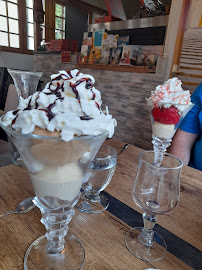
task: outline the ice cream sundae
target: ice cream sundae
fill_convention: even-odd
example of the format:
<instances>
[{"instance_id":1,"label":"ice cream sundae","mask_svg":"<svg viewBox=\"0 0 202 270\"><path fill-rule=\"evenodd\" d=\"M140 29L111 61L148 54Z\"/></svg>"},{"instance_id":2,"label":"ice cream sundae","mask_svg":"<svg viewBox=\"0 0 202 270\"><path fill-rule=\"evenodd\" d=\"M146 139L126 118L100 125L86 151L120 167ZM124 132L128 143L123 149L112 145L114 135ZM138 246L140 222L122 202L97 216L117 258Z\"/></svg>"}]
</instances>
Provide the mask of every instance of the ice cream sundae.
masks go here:
<instances>
[{"instance_id":1,"label":"ice cream sundae","mask_svg":"<svg viewBox=\"0 0 202 270\"><path fill-rule=\"evenodd\" d=\"M76 69L68 72L62 71L51 76L51 82L47 83L42 92L37 92L25 99L21 98L17 110L8 112L0 118L0 125L6 132L9 137L15 145L29 173L36 196L33 201L36 206L41 210L42 216L41 222L45 225L47 231L45 235L39 238L30 245L25 255L24 266L25 269L69 269L75 270L82 269L84 261L84 250L83 246L79 240L68 232L68 224L75 212L73 209L79 199L80 190L87 170L100 147L107 137L112 137L116 124L116 120L112 118L107 107L103 112L101 109L102 102L100 93L94 86L95 79L92 76L83 74Z\"/></svg>"},{"instance_id":2,"label":"ice cream sundae","mask_svg":"<svg viewBox=\"0 0 202 270\"><path fill-rule=\"evenodd\" d=\"M155 90L151 92L151 96L148 98L147 102L150 108L151 114L152 127L153 135L159 138L168 140L173 138L174 135L179 124L191 107L188 105L193 105L191 102L189 90L184 91L181 86L182 82L177 78L172 78L167 81L162 85L157 86Z\"/></svg>"},{"instance_id":3,"label":"ice cream sundae","mask_svg":"<svg viewBox=\"0 0 202 270\"><path fill-rule=\"evenodd\" d=\"M116 125L116 121L109 113L107 107L103 112L101 109L101 94L94 86L95 79L90 75L82 74L76 69L68 72L62 71L51 76L51 82L47 83L42 92L37 92L25 99L21 98L17 110L6 113L1 120L2 128L9 127L14 132L23 134L15 140L24 162L29 172L35 192L39 198L53 196L61 200L65 200L72 201L79 193L84 178L85 168L89 165L95 151L101 144L100 140L93 150L88 140L84 138L88 136L98 136L105 133L107 135L101 139L104 140L107 136L112 137Z\"/></svg>"},{"instance_id":4,"label":"ice cream sundae","mask_svg":"<svg viewBox=\"0 0 202 270\"><path fill-rule=\"evenodd\" d=\"M15 130L27 134L33 133L39 135L54 136L61 137L64 141L69 141L75 137L73 136L90 135L97 135L107 131L110 138L113 135L116 122L109 113L107 107L104 112L101 109L102 102L100 93L94 86L95 79L90 75L82 74L77 69L67 72L62 70L57 74L53 74L51 77L51 82L47 83L47 84L42 92L37 92L25 99L21 98L17 111L9 111L3 118L2 121L5 126L10 126Z\"/></svg>"},{"instance_id":5,"label":"ice cream sundae","mask_svg":"<svg viewBox=\"0 0 202 270\"><path fill-rule=\"evenodd\" d=\"M151 92L151 96L147 99L147 103L149 108L152 126L152 142L154 150L155 156L154 163L157 167L160 166L163 159L163 156L167 149L170 145L173 137L179 125L188 112L194 104L191 103L190 94L189 90L184 91L181 86L182 82L177 78L172 78L167 81L162 85L157 86L155 90Z\"/></svg>"}]
</instances>

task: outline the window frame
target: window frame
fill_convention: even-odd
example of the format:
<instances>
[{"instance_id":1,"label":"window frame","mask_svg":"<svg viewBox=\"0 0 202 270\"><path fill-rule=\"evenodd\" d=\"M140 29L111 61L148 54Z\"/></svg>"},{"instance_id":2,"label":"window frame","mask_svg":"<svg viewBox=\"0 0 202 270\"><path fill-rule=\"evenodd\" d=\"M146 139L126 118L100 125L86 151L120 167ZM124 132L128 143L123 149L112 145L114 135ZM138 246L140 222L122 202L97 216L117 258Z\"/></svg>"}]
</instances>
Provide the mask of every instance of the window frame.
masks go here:
<instances>
[{"instance_id":1,"label":"window frame","mask_svg":"<svg viewBox=\"0 0 202 270\"><path fill-rule=\"evenodd\" d=\"M41 24L40 28L43 28L44 33L42 38L45 42L49 42L53 39L55 39L55 5L56 3L60 5L64 6L67 8L68 5L72 5L82 9L84 8L88 10L89 12L90 13L95 12L99 14L103 14L103 10L94 6L87 4L84 2L77 0L42 0L42 2L44 6L45 13L44 20L44 24ZM27 41L28 35L27 31L26 10L26 0L18 0L18 13L19 19L18 17L19 27L19 40L20 48L14 48L0 45L0 50L3 51L19 53L28 54L33 54L35 50L28 50L27 47ZM34 39L36 39L37 33L36 34L37 29L36 24L37 23L33 22L34 28ZM14 3L9 0L4 0L3 1L12 3ZM65 18L61 17L61 18L65 20L65 25L66 23L66 15L65 13ZM66 34L66 29L64 30L60 30ZM9 17L7 16L3 16L7 18ZM44 39L43 37L45 37L45 41Z\"/></svg>"},{"instance_id":2,"label":"window frame","mask_svg":"<svg viewBox=\"0 0 202 270\"><path fill-rule=\"evenodd\" d=\"M24 38L24 36L28 37L27 29L26 12L26 0L19 0L17 1L18 13L18 19L11 18L18 21L19 29L19 48L15 48L8 46L1 46L0 44L0 50L3 51L8 52L12 52L26 54L33 54L33 50L28 50L27 47L27 38ZM7 10L7 14L6 16L2 15L1 16L6 18L7 20L8 32L6 33L11 33L13 32L9 31L9 26L8 22L9 18L8 13L8 8ZM15 3L8 0L2 0L6 2L6 3L10 3L15 4ZM0 32L4 32L6 31L1 31L0 29Z\"/></svg>"},{"instance_id":3,"label":"window frame","mask_svg":"<svg viewBox=\"0 0 202 270\"><path fill-rule=\"evenodd\" d=\"M64 1L52 0L45 0L45 22L44 26L45 30L45 40L46 42L50 42L50 41L55 39L55 19L56 17L61 18L64 20L66 20L66 15L65 13L65 18L58 16L56 16L55 11L56 4L62 5L63 7L67 8L67 3L63 2ZM66 33L66 30L60 30L62 31L65 33ZM57 29L59 30L61 29Z\"/></svg>"},{"instance_id":4,"label":"window frame","mask_svg":"<svg viewBox=\"0 0 202 270\"><path fill-rule=\"evenodd\" d=\"M55 22L57 17L58 18L62 19L62 29L60 29L56 28L56 25L54 25L55 30L58 30L62 32L62 37L66 32L66 30L63 30L63 27L66 23L66 5L63 3L59 1L55 1L55 11L56 9L56 4L61 5L62 7L62 14L64 14L64 7L65 9L65 17L62 16L62 17L55 14ZM63 39L65 39L64 37Z\"/></svg>"}]
</instances>

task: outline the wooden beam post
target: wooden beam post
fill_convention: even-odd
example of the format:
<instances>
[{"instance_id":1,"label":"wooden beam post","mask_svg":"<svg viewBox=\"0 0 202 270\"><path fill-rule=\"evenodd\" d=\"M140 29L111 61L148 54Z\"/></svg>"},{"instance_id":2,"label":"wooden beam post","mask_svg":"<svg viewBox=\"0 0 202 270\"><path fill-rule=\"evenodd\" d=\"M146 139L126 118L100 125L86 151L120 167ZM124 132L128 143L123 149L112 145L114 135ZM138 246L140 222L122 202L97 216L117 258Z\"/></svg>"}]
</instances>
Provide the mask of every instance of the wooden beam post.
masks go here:
<instances>
[{"instance_id":1,"label":"wooden beam post","mask_svg":"<svg viewBox=\"0 0 202 270\"><path fill-rule=\"evenodd\" d=\"M165 79L166 81L171 75L172 69L174 64L179 64L179 60L181 51L182 44L186 23L188 13L190 2L192 0L172 0L172 2L169 16L169 20L166 35L165 46L164 51L164 55L167 59L167 66L166 70Z\"/></svg>"},{"instance_id":2,"label":"wooden beam post","mask_svg":"<svg viewBox=\"0 0 202 270\"><path fill-rule=\"evenodd\" d=\"M44 22L44 14L45 14L43 10L42 0L34 0L33 10L34 12L34 37L35 35L34 44L34 49L37 51L40 45L41 39L42 41L41 29L40 24Z\"/></svg>"}]
</instances>

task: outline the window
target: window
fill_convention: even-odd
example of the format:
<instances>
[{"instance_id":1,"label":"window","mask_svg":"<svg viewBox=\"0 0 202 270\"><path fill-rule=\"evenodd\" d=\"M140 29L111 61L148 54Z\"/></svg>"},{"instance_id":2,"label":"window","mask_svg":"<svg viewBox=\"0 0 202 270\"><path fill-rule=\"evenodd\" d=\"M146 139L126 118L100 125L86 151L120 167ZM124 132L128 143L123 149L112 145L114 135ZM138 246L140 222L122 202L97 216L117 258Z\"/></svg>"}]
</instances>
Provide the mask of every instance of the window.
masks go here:
<instances>
[{"instance_id":1,"label":"window","mask_svg":"<svg viewBox=\"0 0 202 270\"><path fill-rule=\"evenodd\" d=\"M34 50L34 27L33 10L33 0L26 0L26 17L27 33L27 49L30 50Z\"/></svg>"},{"instance_id":2,"label":"window","mask_svg":"<svg viewBox=\"0 0 202 270\"><path fill-rule=\"evenodd\" d=\"M43 0L45 3L44 7L45 13L45 25L43 25L41 26L46 28L44 32L43 30L43 35L45 31L45 42L49 42L53 39L65 39L65 24L66 10L66 6L60 2L59 1L47 0Z\"/></svg>"},{"instance_id":3,"label":"window","mask_svg":"<svg viewBox=\"0 0 202 270\"><path fill-rule=\"evenodd\" d=\"M34 25L33 10L34 0L0 0L0 49L7 51L12 51L22 53L31 53L34 49ZM44 11L46 7L46 12L45 23L41 25L42 36L42 40L47 41L51 41L51 39L65 39L65 25L66 7L62 3L49 0L42 0Z\"/></svg>"},{"instance_id":4,"label":"window","mask_svg":"<svg viewBox=\"0 0 202 270\"><path fill-rule=\"evenodd\" d=\"M58 3L56 3L55 6L55 39L65 39L65 18L66 10L65 6Z\"/></svg>"},{"instance_id":5,"label":"window","mask_svg":"<svg viewBox=\"0 0 202 270\"><path fill-rule=\"evenodd\" d=\"M33 0L0 0L0 45L2 50L18 52L22 53L26 53L31 52L34 48L34 32L33 9Z\"/></svg>"},{"instance_id":6,"label":"window","mask_svg":"<svg viewBox=\"0 0 202 270\"><path fill-rule=\"evenodd\" d=\"M10 1L4 0L0 0L0 46L4 46L14 48L20 48L20 40L19 21L19 12L18 0L8 0Z\"/></svg>"}]
</instances>

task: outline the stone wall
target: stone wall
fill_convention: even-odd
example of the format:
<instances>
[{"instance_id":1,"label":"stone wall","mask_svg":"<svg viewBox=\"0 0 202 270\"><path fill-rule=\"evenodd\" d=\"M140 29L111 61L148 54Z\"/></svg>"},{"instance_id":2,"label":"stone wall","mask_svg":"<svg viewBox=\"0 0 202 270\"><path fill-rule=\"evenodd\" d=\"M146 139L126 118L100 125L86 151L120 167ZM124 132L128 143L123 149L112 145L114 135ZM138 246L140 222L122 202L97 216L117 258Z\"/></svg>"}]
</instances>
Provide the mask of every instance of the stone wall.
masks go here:
<instances>
[{"instance_id":1,"label":"stone wall","mask_svg":"<svg viewBox=\"0 0 202 270\"><path fill-rule=\"evenodd\" d=\"M162 84L164 81L164 75L150 74L132 73L126 72L106 71L86 69L80 69L81 72L94 76L95 80L95 87L100 90L102 96L103 104L102 108L107 105L111 114L117 119L118 125L115 132L114 138L121 140L145 149L152 149L151 140L151 125L145 98L149 97L150 93L158 84ZM75 64L65 64L60 62L60 54L51 54L47 55L43 54L35 54L35 63L34 61L35 71L40 71L44 73L42 78L43 84L47 83L50 79L50 75L56 73L60 70L70 70L75 68Z\"/></svg>"}]
</instances>

